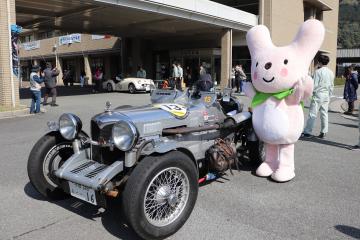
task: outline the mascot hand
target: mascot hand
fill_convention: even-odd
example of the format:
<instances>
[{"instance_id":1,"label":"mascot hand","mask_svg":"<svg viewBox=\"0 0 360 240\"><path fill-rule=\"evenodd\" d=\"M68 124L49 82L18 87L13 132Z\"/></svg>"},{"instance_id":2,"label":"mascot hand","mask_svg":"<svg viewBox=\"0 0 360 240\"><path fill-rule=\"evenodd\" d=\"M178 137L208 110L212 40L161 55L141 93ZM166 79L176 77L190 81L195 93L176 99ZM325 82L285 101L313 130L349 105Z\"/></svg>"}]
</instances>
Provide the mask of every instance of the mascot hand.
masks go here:
<instances>
[{"instance_id":1,"label":"mascot hand","mask_svg":"<svg viewBox=\"0 0 360 240\"><path fill-rule=\"evenodd\" d=\"M313 86L312 80L310 76L306 75L306 76L301 77L294 86L294 88L293 86L294 92L289 99L290 102L288 103L298 105L302 101L306 99L310 96L312 92Z\"/></svg>"},{"instance_id":2,"label":"mascot hand","mask_svg":"<svg viewBox=\"0 0 360 240\"><path fill-rule=\"evenodd\" d=\"M244 82L243 86L244 92L246 96L252 99L255 96L256 92L251 82Z\"/></svg>"}]
</instances>

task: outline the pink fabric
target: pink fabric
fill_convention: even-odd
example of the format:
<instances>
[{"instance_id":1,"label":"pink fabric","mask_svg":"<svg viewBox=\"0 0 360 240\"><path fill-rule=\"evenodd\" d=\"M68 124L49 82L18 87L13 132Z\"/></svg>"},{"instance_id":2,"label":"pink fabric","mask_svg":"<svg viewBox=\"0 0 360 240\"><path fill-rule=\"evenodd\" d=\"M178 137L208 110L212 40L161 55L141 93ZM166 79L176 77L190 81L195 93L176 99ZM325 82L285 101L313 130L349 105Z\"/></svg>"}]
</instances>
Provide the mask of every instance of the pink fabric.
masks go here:
<instances>
[{"instance_id":1,"label":"pink fabric","mask_svg":"<svg viewBox=\"0 0 360 240\"><path fill-rule=\"evenodd\" d=\"M308 74L309 67L314 57L322 44L325 34L325 30L323 24L317 20L311 19L302 24L295 38L291 44L283 47L278 47L273 44L267 27L260 25L253 27L247 34L247 41L251 55L252 63L251 69L252 75L252 83L245 84L245 92L248 97L253 98L256 92L275 93L293 88L295 90L293 94L282 100L278 100L274 98L270 98L262 104L253 109L253 123L255 131L261 140L266 143L266 160L257 170L257 175L262 176L271 176L276 181L282 182L291 180L295 176L294 169L294 144L299 138L304 126L304 117L302 108L300 102L310 97L313 90L313 81Z\"/></svg>"}]
</instances>

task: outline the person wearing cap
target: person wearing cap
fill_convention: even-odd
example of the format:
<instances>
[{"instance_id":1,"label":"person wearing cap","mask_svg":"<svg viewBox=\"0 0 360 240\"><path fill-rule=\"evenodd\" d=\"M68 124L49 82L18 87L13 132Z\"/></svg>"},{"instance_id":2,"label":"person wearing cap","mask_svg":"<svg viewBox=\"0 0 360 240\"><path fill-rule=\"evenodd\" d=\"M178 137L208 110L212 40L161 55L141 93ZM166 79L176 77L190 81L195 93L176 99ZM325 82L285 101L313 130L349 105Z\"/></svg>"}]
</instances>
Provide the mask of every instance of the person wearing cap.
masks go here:
<instances>
[{"instance_id":1,"label":"person wearing cap","mask_svg":"<svg viewBox=\"0 0 360 240\"><path fill-rule=\"evenodd\" d=\"M30 109L30 114L35 114L40 113L41 92L41 86L40 84L44 81L43 78L40 73L40 67L38 66L33 66L30 76L30 90L32 95L32 99Z\"/></svg>"}]
</instances>

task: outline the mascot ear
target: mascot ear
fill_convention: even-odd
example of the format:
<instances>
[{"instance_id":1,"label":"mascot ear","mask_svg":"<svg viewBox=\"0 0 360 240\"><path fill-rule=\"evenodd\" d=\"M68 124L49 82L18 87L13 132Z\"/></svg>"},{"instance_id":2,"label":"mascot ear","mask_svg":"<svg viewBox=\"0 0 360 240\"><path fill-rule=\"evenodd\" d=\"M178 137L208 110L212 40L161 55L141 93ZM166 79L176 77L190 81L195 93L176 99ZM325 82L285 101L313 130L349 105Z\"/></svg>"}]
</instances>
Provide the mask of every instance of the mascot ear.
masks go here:
<instances>
[{"instance_id":1,"label":"mascot ear","mask_svg":"<svg viewBox=\"0 0 360 240\"><path fill-rule=\"evenodd\" d=\"M323 23L315 19L309 19L302 24L292 44L296 49L298 53L306 58L306 60L311 61L314 57L320 48L323 42L325 35L325 29Z\"/></svg>"},{"instance_id":2,"label":"mascot ear","mask_svg":"<svg viewBox=\"0 0 360 240\"><path fill-rule=\"evenodd\" d=\"M250 51L251 56L254 56L255 53L259 51L264 51L264 49L269 48L274 46L271 39L269 31L267 27L263 25L259 25L252 27L248 32L246 36L247 43Z\"/></svg>"}]
</instances>

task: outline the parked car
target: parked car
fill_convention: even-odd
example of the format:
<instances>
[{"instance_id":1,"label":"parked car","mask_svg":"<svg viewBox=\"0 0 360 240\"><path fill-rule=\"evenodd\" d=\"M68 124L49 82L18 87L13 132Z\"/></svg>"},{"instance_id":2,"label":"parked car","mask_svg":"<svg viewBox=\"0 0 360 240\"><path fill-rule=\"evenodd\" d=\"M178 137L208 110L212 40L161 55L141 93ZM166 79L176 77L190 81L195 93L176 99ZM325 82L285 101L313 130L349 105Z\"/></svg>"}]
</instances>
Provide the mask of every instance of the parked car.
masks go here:
<instances>
[{"instance_id":1,"label":"parked car","mask_svg":"<svg viewBox=\"0 0 360 240\"><path fill-rule=\"evenodd\" d=\"M110 79L103 82L102 85L103 89L109 92L118 91L129 92L133 94L137 92L149 92L153 89L155 89L155 85L153 80L149 79L137 78L121 78L121 76L117 76L113 79Z\"/></svg>"},{"instance_id":2,"label":"parked car","mask_svg":"<svg viewBox=\"0 0 360 240\"><path fill-rule=\"evenodd\" d=\"M190 215L197 200L199 181L210 173L219 174L238 166L237 157L243 158L258 165L264 159L264 150L252 127L251 113L243 110L243 104L236 98L225 92L221 97L214 92L201 92L191 93L187 91L182 92L175 90L153 90L151 94L152 103L141 107L122 106L111 110L111 104L107 102L105 111L91 118L91 136L82 131L82 121L75 114L67 113L60 116L58 122L48 122L50 130L35 144L29 156L27 169L30 181L39 193L52 200L61 199L69 195L94 205L105 207L107 198L122 197L122 206L128 223L138 235L145 239L163 239L173 234L180 229Z\"/></svg>"}]
</instances>

